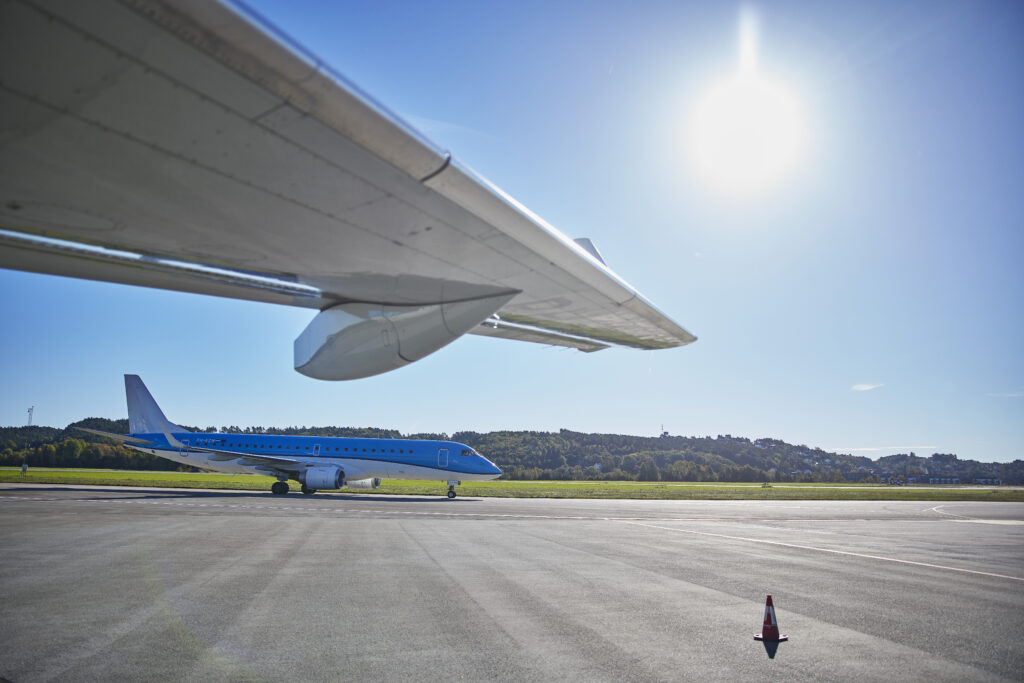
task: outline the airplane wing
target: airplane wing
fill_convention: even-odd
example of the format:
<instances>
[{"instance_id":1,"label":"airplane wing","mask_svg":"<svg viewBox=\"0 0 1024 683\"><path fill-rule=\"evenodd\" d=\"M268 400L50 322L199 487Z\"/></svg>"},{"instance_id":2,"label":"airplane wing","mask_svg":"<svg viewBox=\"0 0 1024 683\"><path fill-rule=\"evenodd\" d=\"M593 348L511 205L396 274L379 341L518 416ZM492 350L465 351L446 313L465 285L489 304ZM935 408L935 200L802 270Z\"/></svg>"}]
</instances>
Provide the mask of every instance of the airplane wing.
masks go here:
<instances>
[{"instance_id":1,"label":"airplane wing","mask_svg":"<svg viewBox=\"0 0 1024 683\"><path fill-rule=\"evenodd\" d=\"M188 450L194 452L200 452L208 454L208 460L214 462L227 462L232 461L240 465L259 468L263 471L269 473L277 473L294 474L306 469L307 464L293 458L234 452L190 446Z\"/></svg>"},{"instance_id":2,"label":"airplane wing","mask_svg":"<svg viewBox=\"0 0 1024 683\"><path fill-rule=\"evenodd\" d=\"M692 343L696 338L663 314L605 265L590 241L573 242L492 184L465 167L309 53L254 18L212 0L98 0L86 4L53 0L10 0L0 12L0 267L304 307L319 311L295 343L295 369L320 379L346 379L376 374L415 361L467 333L565 346L593 352L611 346L658 350Z\"/></svg>"}]
</instances>

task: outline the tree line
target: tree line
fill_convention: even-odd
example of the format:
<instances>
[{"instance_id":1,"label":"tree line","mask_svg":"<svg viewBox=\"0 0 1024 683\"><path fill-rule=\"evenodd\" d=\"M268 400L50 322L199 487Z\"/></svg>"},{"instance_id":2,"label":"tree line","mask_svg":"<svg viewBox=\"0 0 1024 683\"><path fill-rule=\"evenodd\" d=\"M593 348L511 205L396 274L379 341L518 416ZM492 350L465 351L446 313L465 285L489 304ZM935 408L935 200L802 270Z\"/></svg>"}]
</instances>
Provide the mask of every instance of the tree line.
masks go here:
<instances>
[{"instance_id":1,"label":"tree line","mask_svg":"<svg viewBox=\"0 0 1024 683\"><path fill-rule=\"evenodd\" d=\"M615 480L693 482L818 482L877 481L895 475L908 476L922 472L954 474L969 482L975 477L995 477L1006 483L1024 483L1024 461L986 464L937 453L928 458L910 454L886 456L875 461L863 456L831 453L804 445L794 445L775 439L749 439L727 435L700 437L662 435L657 437L571 432L502 431L483 433L467 431L450 435L431 433L404 435L394 430L374 428L330 427L249 428L208 426L203 428L185 427L193 431L252 434L301 435L332 437L450 439L467 444L492 460L503 470L505 479L532 480ZM110 440L75 428L84 427L119 434L128 433L128 421L88 417L63 429L36 426L0 428L0 466L18 466L25 462L30 466L162 470L190 470L187 466L118 445Z\"/></svg>"}]
</instances>

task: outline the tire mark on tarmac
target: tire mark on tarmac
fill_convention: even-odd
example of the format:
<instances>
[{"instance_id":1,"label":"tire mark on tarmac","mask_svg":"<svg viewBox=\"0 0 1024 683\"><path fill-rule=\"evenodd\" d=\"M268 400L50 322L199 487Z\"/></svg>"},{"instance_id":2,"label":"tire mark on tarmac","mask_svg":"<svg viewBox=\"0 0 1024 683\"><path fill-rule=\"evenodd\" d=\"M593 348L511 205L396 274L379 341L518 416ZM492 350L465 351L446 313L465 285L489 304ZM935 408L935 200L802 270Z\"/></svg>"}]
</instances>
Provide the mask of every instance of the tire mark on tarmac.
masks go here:
<instances>
[{"instance_id":1,"label":"tire mark on tarmac","mask_svg":"<svg viewBox=\"0 0 1024 683\"><path fill-rule=\"evenodd\" d=\"M862 558L957 572L965 573L1015 581L1024 582L1024 577L1018 577L982 571L887 557L819 547L753 538L661 526L634 520L613 520L623 523L674 532L770 545L805 550Z\"/></svg>"}]
</instances>

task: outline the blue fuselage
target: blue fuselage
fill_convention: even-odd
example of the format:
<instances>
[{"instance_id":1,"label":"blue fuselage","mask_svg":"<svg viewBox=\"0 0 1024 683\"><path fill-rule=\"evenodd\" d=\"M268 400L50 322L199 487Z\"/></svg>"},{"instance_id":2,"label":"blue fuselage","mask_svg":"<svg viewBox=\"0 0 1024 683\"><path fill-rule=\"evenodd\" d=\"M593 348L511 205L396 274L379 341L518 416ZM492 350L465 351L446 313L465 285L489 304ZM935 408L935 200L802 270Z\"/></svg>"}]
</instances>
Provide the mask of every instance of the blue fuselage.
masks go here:
<instances>
[{"instance_id":1,"label":"blue fuselage","mask_svg":"<svg viewBox=\"0 0 1024 683\"><path fill-rule=\"evenodd\" d=\"M132 446L139 450L205 469L228 472L252 472L268 474L266 465L245 456L280 459L281 466L291 469L307 467L337 466L344 470L346 479L385 478L400 479L467 480L491 480L501 475L500 469L469 446L451 441L233 434L219 433L175 432L171 436L184 447L179 447L168 440L164 434L134 434L130 436L150 442Z\"/></svg>"}]
</instances>

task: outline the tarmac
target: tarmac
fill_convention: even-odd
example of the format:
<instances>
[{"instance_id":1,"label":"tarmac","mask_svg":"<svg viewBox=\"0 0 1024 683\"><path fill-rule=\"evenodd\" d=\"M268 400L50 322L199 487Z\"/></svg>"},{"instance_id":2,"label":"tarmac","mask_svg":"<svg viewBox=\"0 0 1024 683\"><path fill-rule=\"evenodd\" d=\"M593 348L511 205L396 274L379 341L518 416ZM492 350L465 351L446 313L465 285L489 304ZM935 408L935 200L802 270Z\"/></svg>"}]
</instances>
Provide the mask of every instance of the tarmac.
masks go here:
<instances>
[{"instance_id":1,"label":"tarmac","mask_svg":"<svg viewBox=\"0 0 1024 683\"><path fill-rule=\"evenodd\" d=\"M832 501L673 501L458 498L332 494L273 496L266 493L0 484L0 678L11 681L84 680L466 680L548 681L803 680L1023 680L1024 671L1024 504ZM772 595L780 629L788 642L758 643L767 593Z\"/></svg>"}]
</instances>

